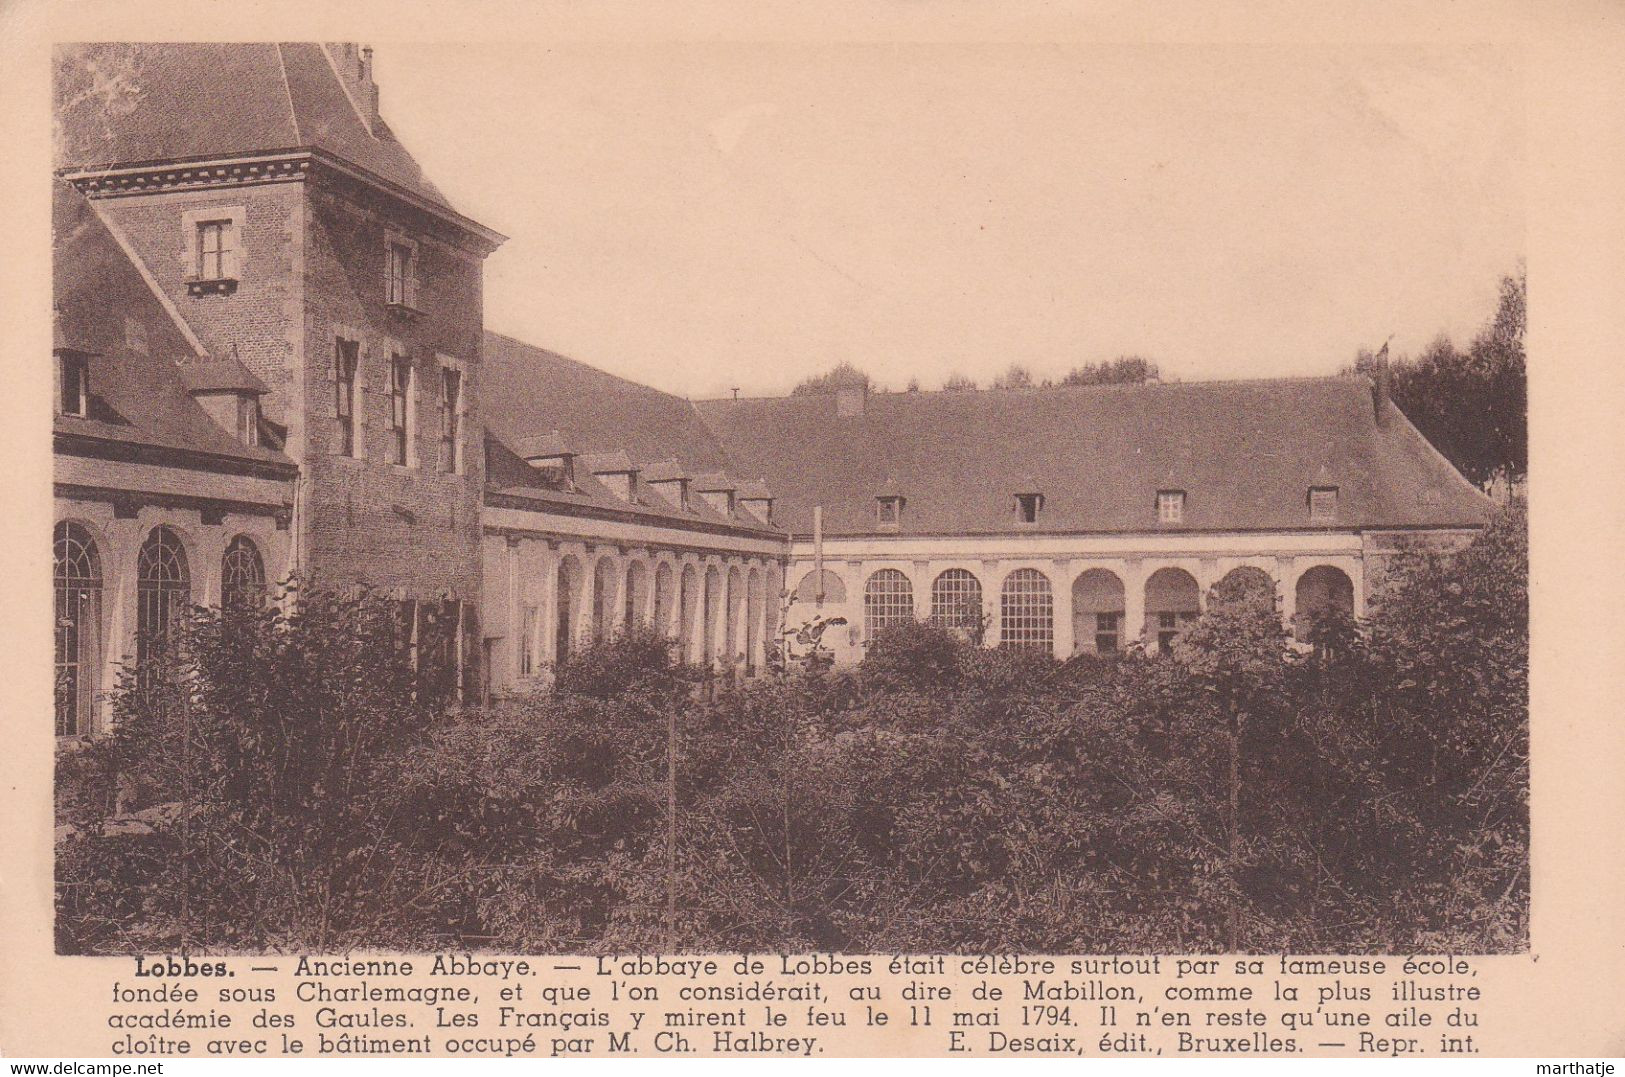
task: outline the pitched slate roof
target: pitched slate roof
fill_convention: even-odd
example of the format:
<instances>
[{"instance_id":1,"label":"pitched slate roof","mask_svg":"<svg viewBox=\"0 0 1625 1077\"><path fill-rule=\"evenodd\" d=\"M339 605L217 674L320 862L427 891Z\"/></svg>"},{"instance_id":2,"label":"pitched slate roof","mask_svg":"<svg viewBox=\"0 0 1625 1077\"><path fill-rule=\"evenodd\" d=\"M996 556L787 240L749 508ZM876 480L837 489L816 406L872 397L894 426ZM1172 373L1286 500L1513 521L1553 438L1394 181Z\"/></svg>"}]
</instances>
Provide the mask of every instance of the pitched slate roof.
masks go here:
<instances>
[{"instance_id":1,"label":"pitched slate roof","mask_svg":"<svg viewBox=\"0 0 1625 1077\"><path fill-rule=\"evenodd\" d=\"M66 182L53 184L54 286L56 337L90 354L90 398L87 417L55 416L54 433L70 439L183 451L200 467L212 459L263 464L292 472L293 462L272 448L246 446L219 427L187 392L180 363L210 362L194 348L87 201ZM146 354L130 346L132 325L146 341Z\"/></svg>"},{"instance_id":2,"label":"pitched slate roof","mask_svg":"<svg viewBox=\"0 0 1625 1077\"><path fill-rule=\"evenodd\" d=\"M1433 449L1395 406L1386 402L1378 424L1370 382L1363 378L1299 379L869 395L863 415L838 418L833 394L698 402L697 408L732 457L762 469L777 496L776 518L794 533L810 533L813 506L822 505L828 534L874 533L876 493L892 488L908 499L900 531L918 533L1238 531L1310 529L1307 494L1314 484L1339 487L1338 515L1332 529L1479 525L1486 518L1490 503ZM1155 495L1165 488L1187 492L1182 524L1158 524ZM1037 490L1046 498L1036 526L1017 523L1013 494Z\"/></svg>"},{"instance_id":3,"label":"pitched slate roof","mask_svg":"<svg viewBox=\"0 0 1625 1077\"><path fill-rule=\"evenodd\" d=\"M481 407L483 422L508 445L518 447L521 439L558 431L572 451L583 454L624 450L632 462L641 467L675 456L690 472L719 470L730 463L715 435L686 400L614 376L558 354L488 330L485 335L481 374Z\"/></svg>"},{"instance_id":4,"label":"pitched slate roof","mask_svg":"<svg viewBox=\"0 0 1625 1077\"><path fill-rule=\"evenodd\" d=\"M496 333L486 332L481 371L481 409L487 433L487 487L498 503L527 504L539 508L641 518L657 524L781 534L747 513L724 515L697 497L683 510L655 491L640 491L629 505L592 474L642 469L645 481L718 470L728 464L727 454L689 401L614 376L554 353ZM573 487L565 490L526 463L525 456L549 455L566 446L577 455Z\"/></svg>"},{"instance_id":5,"label":"pitched slate roof","mask_svg":"<svg viewBox=\"0 0 1625 1077\"><path fill-rule=\"evenodd\" d=\"M322 150L449 211L451 206L382 119L369 124L362 117L370 102L353 102L324 45L308 43L98 43L62 46L55 57L59 168L85 169L303 150Z\"/></svg>"},{"instance_id":6,"label":"pitched slate roof","mask_svg":"<svg viewBox=\"0 0 1625 1077\"><path fill-rule=\"evenodd\" d=\"M263 395L269 393L270 389L235 356L229 356L225 359L188 363L181 367L181 379L188 391L195 393L241 393L253 395Z\"/></svg>"}]
</instances>

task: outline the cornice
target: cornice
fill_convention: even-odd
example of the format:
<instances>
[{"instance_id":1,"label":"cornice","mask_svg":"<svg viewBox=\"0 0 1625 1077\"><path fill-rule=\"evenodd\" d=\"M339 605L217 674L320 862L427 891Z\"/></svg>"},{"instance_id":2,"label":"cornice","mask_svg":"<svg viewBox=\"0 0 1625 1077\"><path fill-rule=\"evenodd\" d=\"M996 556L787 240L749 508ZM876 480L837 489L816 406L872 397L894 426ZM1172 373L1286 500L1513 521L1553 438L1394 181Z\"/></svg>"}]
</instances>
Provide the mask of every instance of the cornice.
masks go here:
<instances>
[{"instance_id":1,"label":"cornice","mask_svg":"<svg viewBox=\"0 0 1625 1077\"><path fill-rule=\"evenodd\" d=\"M303 148L294 150L219 158L146 162L108 167L69 167L57 173L89 198L111 198L207 188L228 188L284 182L300 182L323 170L378 191L407 207L447 223L473 238L486 255L506 241L507 237L454 210L321 149Z\"/></svg>"}]
</instances>

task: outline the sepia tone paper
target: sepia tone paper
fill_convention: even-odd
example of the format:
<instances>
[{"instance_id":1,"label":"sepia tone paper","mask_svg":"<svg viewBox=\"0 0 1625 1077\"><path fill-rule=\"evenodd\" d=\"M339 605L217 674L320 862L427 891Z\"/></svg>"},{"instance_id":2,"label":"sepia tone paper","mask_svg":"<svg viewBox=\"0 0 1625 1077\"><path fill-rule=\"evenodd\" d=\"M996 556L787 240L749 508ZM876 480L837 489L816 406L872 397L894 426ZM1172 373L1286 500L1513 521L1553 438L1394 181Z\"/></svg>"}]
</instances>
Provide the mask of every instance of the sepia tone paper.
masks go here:
<instances>
[{"instance_id":1,"label":"sepia tone paper","mask_svg":"<svg viewBox=\"0 0 1625 1077\"><path fill-rule=\"evenodd\" d=\"M18 596L4 628L7 705L6 801L0 1047L8 1056L93 1056L104 1052L109 984L131 982L130 959L57 957L52 950L51 737L40 719L51 693L44 537L50 513L46 350L49 287L50 49L57 42L111 40L345 40L463 43L533 41L541 64L553 46L578 54L673 56L723 45L734 54L898 48L897 55L955 57L1051 43L1099 48L1150 44L1275 49L1284 58L1328 47L1364 51L1491 46L1518 55L1526 132L1524 209L1530 287L1532 790L1534 836L1531 946L1528 954L1472 959L1483 994L1478 1034L1486 1054L1579 1058L1625 1054L1621 919L1625 901L1624 796L1619 777L1625 746L1614 703L1621 684L1620 586L1609 557L1625 520L1619 496L1620 423L1625 215L1619 208L1625 166L1619 141L1625 48L1618 13L1606 5L1568 4L1531 12L1509 5L1430 5L1399 14L1350 5L1315 11L1189 4L1154 18L1127 6L1002 5L992 8L866 4L828 6L688 4L673 7L465 4L412 9L354 4L338 15L317 5L216 7L176 3L129 9L100 4L60 7L22 3L0 10L6 93L4 187L12 238L0 306L14 358L3 436L12 463L4 528ZM942 1054L943 1042L893 1026L822 1032L828 1055ZM1214 339L1257 336L1270 311L1249 308L1209 326ZM684 370L696 396L718 394L738 380L739 370L706 369L703 361ZM901 384L882 354L847 353L862 342L832 341L832 358L852 358ZM910 976L873 976L895 1011ZM725 314L693 316L720 337L730 333ZM1229 358L1224 376L1252 376L1244 351ZM920 141L947 140L950 131L921 129ZM516 181L517 198L549 197ZM977 977L953 984L964 998Z\"/></svg>"}]
</instances>

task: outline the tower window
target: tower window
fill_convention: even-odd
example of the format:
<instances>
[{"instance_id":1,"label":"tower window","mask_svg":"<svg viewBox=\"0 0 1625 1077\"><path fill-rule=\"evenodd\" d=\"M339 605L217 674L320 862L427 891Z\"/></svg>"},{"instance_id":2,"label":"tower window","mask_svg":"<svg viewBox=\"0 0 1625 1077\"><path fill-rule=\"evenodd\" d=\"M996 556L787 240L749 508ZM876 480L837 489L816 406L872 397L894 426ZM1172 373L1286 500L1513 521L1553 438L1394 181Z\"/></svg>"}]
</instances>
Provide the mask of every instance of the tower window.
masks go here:
<instances>
[{"instance_id":1,"label":"tower window","mask_svg":"<svg viewBox=\"0 0 1625 1077\"><path fill-rule=\"evenodd\" d=\"M199 222L198 227L198 275L200 279L209 280L225 279L229 275L227 271L231 253L230 222L221 220Z\"/></svg>"},{"instance_id":2,"label":"tower window","mask_svg":"<svg viewBox=\"0 0 1625 1077\"><path fill-rule=\"evenodd\" d=\"M460 449L462 394L462 371L451 365L441 367L441 429L440 468L447 473L457 473L461 471Z\"/></svg>"},{"instance_id":3,"label":"tower window","mask_svg":"<svg viewBox=\"0 0 1625 1077\"><path fill-rule=\"evenodd\" d=\"M391 462L405 466L410 464L411 422L410 394L412 389L413 371L410 357L397 355L391 358L389 388L390 408Z\"/></svg>"},{"instance_id":4,"label":"tower window","mask_svg":"<svg viewBox=\"0 0 1625 1077\"><path fill-rule=\"evenodd\" d=\"M386 251L386 303L392 306L411 307L413 303L413 269L414 251L410 244L399 242L389 242Z\"/></svg>"},{"instance_id":5,"label":"tower window","mask_svg":"<svg viewBox=\"0 0 1625 1077\"><path fill-rule=\"evenodd\" d=\"M1183 512L1185 504L1185 492L1180 490L1162 490L1157 493L1157 506L1158 522L1163 523L1181 523L1183 519Z\"/></svg>"},{"instance_id":6,"label":"tower window","mask_svg":"<svg viewBox=\"0 0 1625 1077\"><path fill-rule=\"evenodd\" d=\"M335 364L335 412L339 427L339 451L342 456L357 456L356 417L356 393L359 358L359 342L339 338L336 343Z\"/></svg>"}]
</instances>

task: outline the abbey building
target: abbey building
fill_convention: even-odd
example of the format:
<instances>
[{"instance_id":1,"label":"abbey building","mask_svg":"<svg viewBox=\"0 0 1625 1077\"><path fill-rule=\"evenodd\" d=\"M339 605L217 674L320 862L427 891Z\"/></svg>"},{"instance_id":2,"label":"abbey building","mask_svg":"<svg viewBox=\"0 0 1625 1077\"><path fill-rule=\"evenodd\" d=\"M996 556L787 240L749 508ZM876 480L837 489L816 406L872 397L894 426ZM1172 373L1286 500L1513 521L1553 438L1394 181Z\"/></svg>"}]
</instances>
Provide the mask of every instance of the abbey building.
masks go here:
<instances>
[{"instance_id":1,"label":"abbey building","mask_svg":"<svg viewBox=\"0 0 1625 1077\"><path fill-rule=\"evenodd\" d=\"M1279 590L1288 618L1329 603L1360 612L1385 558L1408 542L1452 540L1482 525L1489 502L1456 473L1370 381L1355 378L995 392L872 394L859 385L784 399L689 403L483 328L482 263L506 238L451 207L383 120L369 50L350 43L67 46L57 62L58 166L54 190L56 733L70 737L96 728L115 677L189 605L263 600L285 578L379 589L398 600L417 655L463 698L539 685L558 655L630 621L652 624L679 642L688 658L747 676L761 669L780 630L819 616L847 619L827 642L851 661L878 628L927 616L1000 644L1070 653L1169 642L1227 573L1255 572Z\"/></svg>"}]
</instances>

